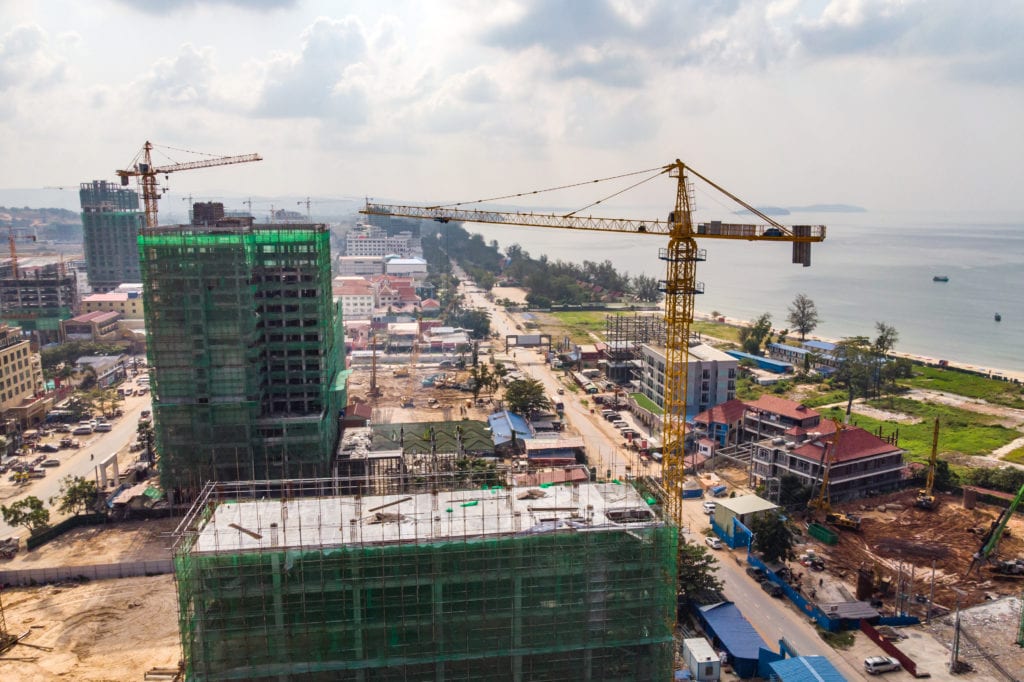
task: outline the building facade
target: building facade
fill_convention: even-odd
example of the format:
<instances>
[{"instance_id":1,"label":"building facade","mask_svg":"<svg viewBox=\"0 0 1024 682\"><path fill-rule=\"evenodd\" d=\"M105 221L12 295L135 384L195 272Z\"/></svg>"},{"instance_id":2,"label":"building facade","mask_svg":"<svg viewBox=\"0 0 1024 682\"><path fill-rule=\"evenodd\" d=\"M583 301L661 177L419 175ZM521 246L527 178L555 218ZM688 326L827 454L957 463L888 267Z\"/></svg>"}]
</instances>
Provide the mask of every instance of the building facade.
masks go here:
<instances>
[{"instance_id":1,"label":"building facade","mask_svg":"<svg viewBox=\"0 0 1024 682\"><path fill-rule=\"evenodd\" d=\"M738 361L723 352L702 343L689 346L687 398L687 418L692 418L697 414L719 404L735 398ZM665 347L648 344L642 344L641 349L640 391L660 407L664 407L665 379Z\"/></svg>"},{"instance_id":2,"label":"building facade","mask_svg":"<svg viewBox=\"0 0 1024 682\"><path fill-rule=\"evenodd\" d=\"M143 319L144 315L143 298L142 294L134 292L111 291L106 293L88 295L81 299L80 306L82 313L105 312L116 312L126 319Z\"/></svg>"},{"instance_id":3,"label":"building facade","mask_svg":"<svg viewBox=\"0 0 1024 682\"><path fill-rule=\"evenodd\" d=\"M284 477L326 475L337 438L339 416L346 402L344 345L341 312L331 292L329 229L321 224L254 225L251 219L226 219L214 225L147 228L141 232L147 352L154 375L152 386L156 444L161 456L161 476L165 486L196 489L208 480L270 479Z\"/></svg>"},{"instance_id":4,"label":"building facade","mask_svg":"<svg viewBox=\"0 0 1024 682\"><path fill-rule=\"evenodd\" d=\"M633 488L608 484L532 487L529 500L508 493L481 495L479 489L341 497L316 482L282 481L210 486L197 501L174 548L180 630L186 679L198 682L229 680L351 681L364 680L615 680L624 682L671 679L673 673L678 529L659 520Z\"/></svg>"},{"instance_id":5,"label":"building facade","mask_svg":"<svg viewBox=\"0 0 1024 682\"><path fill-rule=\"evenodd\" d=\"M6 412L43 393L45 389L40 359L38 354L31 351L29 340L24 337L20 328L6 325L0 325L0 410Z\"/></svg>"},{"instance_id":6,"label":"building facade","mask_svg":"<svg viewBox=\"0 0 1024 682\"><path fill-rule=\"evenodd\" d=\"M62 322L65 341L109 342L116 341L120 336L119 321L121 317L120 313L113 311L98 311L89 313L84 313Z\"/></svg>"},{"instance_id":7,"label":"building facade","mask_svg":"<svg viewBox=\"0 0 1024 682\"><path fill-rule=\"evenodd\" d=\"M61 322L72 317L78 309L79 301L76 274L60 262L51 262L47 264L19 267L16 272L9 266L0 277L0 315L5 323L21 327L24 332L34 336L40 345L61 341L62 327Z\"/></svg>"},{"instance_id":8,"label":"building facade","mask_svg":"<svg viewBox=\"0 0 1024 682\"><path fill-rule=\"evenodd\" d=\"M419 237L410 232L402 232L392 235L385 229L364 223L356 226L346 234L346 256L357 256L364 257L371 256L382 257L393 254L403 258L408 258L421 255L421 249Z\"/></svg>"},{"instance_id":9,"label":"building facade","mask_svg":"<svg viewBox=\"0 0 1024 682\"><path fill-rule=\"evenodd\" d=\"M841 502L894 490L899 487L904 467L903 450L896 445L894 438L883 439L859 427L846 427L840 432L836 446L837 433L834 429L828 434L808 433L789 439L780 436L762 440L754 444L752 456L752 474L756 484L788 474L796 477L802 486L820 486L826 466L828 468L829 498L832 502Z\"/></svg>"},{"instance_id":10,"label":"building facade","mask_svg":"<svg viewBox=\"0 0 1024 682\"><path fill-rule=\"evenodd\" d=\"M338 268L338 275L344 277L369 277L384 274L385 268L383 256L341 256L337 258Z\"/></svg>"},{"instance_id":11,"label":"building facade","mask_svg":"<svg viewBox=\"0 0 1024 682\"><path fill-rule=\"evenodd\" d=\"M145 215L139 209L139 198L135 191L107 181L94 181L80 184L80 201L82 212L84 250L89 282L94 292L105 292L113 289L123 282L140 282L139 258L137 239L139 229L144 226Z\"/></svg>"}]
</instances>

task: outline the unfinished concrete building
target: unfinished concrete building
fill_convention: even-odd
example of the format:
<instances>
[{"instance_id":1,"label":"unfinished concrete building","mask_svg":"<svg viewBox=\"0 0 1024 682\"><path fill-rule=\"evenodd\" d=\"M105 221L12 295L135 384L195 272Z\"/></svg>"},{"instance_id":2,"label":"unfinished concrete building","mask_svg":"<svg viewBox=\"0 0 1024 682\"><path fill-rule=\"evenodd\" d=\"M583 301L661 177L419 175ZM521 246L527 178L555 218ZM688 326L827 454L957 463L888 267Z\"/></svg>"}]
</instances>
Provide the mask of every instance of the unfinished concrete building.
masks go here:
<instances>
[{"instance_id":1,"label":"unfinished concrete building","mask_svg":"<svg viewBox=\"0 0 1024 682\"><path fill-rule=\"evenodd\" d=\"M80 200L83 229L83 242L89 283L93 291L99 293L109 292L124 282L136 283L141 281L137 240L139 230L144 224L144 213L140 211L138 194L134 190L122 187L118 183L96 180L80 184Z\"/></svg>"},{"instance_id":2,"label":"unfinished concrete building","mask_svg":"<svg viewBox=\"0 0 1024 682\"><path fill-rule=\"evenodd\" d=\"M235 679L258 680L660 680L672 677L677 530L659 520L632 487L608 483L568 486L508 487L366 497L336 495L334 480L209 484L179 528L174 551L186 678L200 682Z\"/></svg>"},{"instance_id":3,"label":"unfinished concrete building","mask_svg":"<svg viewBox=\"0 0 1024 682\"><path fill-rule=\"evenodd\" d=\"M345 403L345 367L341 312L331 296L329 229L323 224L253 225L250 219L226 219L210 226L175 226L144 229L140 232L148 355L154 374L152 384L155 433L162 481L168 488L185 488L197 492L206 481L238 480L327 475L338 435L338 418Z\"/></svg>"},{"instance_id":4,"label":"unfinished concrete building","mask_svg":"<svg viewBox=\"0 0 1024 682\"><path fill-rule=\"evenodd\" d=\"M622 385L633 385L633 390L637 389L642 371L641 348L643 344L665 345L666 331L664 318L660 315L652 314L616 314L605 316L605 333L606 347L604 352L606 357L597 364L602 365L608 379Z\"/></svg>"},{"instance_id":5,"label":"unfinished concrete building","mask_svg":"<svg viewBox=\"0 0 1024 682\"><path fill-rule=\"evenodd\" d=\"M78 308L79 300L76 273L55 257L19 258L17 269L10 261L0 269L0 321L13 326L18 326L39 345L63 342L61 322L74 316Z\"/></svg>"}]
</instances>

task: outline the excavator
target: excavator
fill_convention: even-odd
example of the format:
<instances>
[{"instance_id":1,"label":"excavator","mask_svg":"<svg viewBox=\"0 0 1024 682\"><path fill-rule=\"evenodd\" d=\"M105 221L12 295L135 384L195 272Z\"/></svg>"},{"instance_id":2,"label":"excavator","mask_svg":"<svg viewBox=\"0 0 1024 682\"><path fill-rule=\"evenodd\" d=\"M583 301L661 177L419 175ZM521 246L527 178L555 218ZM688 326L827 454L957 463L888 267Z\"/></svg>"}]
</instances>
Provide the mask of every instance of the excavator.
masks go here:
<instances>
[{"instance_id":1,"label":"excavator","mask_svg":"<svg viewBox=\"0 0 1024 682\"><path fill-rule=\"evenodd\" d=\"M830 475L830 469L838 450L839 443L842 433L846 426L835 421L836 430L830 447L823 448L821 462L822 478L818 494L809 501L808 506L811 512L824 513L826 522L840 529L855 531L861 531L861 519L857 516L840 512L832 511L829 497Z\"/></svg>"},{"instance_id":2,"label":"excavator","mask_svg":"<svg viewBox=\"0 0 1024 682\"><path fill-rule=\"evenodd\" d=\"M1009 521L1024 498L1024 485L1022 485L1016 496L1009 506L1004 510L993 524L991 530L984 536L981 547L974 555L966 575L969 576L980 563L988 563L993 571L992 577L1019 579L1024 579L1024 559L997 560L995 556L995 551Z\"/></svg>"},{"instance_id":3,"label":"excavator","mask_svg":"<svg viewBox=\"0 0 1024 682\"><path fill-rule=\"evenodd\" d=\"M925 487L918 490L915 502L916 507L927 510L933 510L937 505L937 500L933 491L938 450L937 448L939 429L939 420L937 416L934 424L932 450L930 458Z\"/></svg>"}]
</instances>

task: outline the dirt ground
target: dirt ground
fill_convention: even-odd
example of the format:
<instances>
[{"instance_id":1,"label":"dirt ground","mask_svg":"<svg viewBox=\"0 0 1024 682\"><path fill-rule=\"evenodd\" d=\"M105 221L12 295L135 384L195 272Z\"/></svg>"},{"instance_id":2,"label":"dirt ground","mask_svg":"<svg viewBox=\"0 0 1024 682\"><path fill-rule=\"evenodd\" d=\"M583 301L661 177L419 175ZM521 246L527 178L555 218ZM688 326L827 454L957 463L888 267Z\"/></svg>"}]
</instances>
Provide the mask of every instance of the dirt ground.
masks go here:
<instances>
[{"instance_id":1,"label":"dirt ground","mask_svg":"<svg viewBox=\"0 0 1024 682\"><path fill-rule=\"evenodd\" d=\"M807 544L825 558L828 573L844 582L851 593L855 591L858 567L869 568L895 583L901 561L906 574L914 566L914 594L929 594L933 562L935 567L935 603L949 609L956 606L956 590L961 592L961 606L977 605L991 598L1020 594L1024 581L994 579L986 567L976 568L970 577L965 577L974 553L981 547L982 535L971 533L971 529L988 529L999 513L996 507L983 504L972 510L965 509L958 497L940 495L938 508L930 512L912 506L916 491L909 490L835 507L841 511L856 514L862 517L861 533L840 532L840 542L833 547L813 540ZM1024 520L1016 518L1010 520L999 546L998 553L1006 558L1024 556Z\"/></svg>"},{"instance_id":2,"label":"dirt ground","mask_svg":"<svg viewBox=\"0 0 1024 682\"><path fill-rule=\"evenodd\" d=\"M181 656L177 624L177 606L172 575L159 576L25 588L10 588L3 592L4 612L8 631L16 636L31 633L23 641L27 644L53 649L48 651L18 645L6 653L3 658L28 658L22 661L0 660L0 679L24 682L59 680L108 681L141 680L145 672L154 667L176 667Z\"/></svg>"},{"instance_id":3,"label":"dirt ground","mask_svg":"<svg viewBox=\"0 0 1024 682\"><path fill-rule=\"evenodd\" d=\"M178 519L155 519L143 521L134 521L77 528L67 532L36 550L28 551L23 547L12 560L0 562L0 569L7 570L26 569L38 566L68 566L170 558L171 535L178 523Z\"/></svg>"}]
</instances>

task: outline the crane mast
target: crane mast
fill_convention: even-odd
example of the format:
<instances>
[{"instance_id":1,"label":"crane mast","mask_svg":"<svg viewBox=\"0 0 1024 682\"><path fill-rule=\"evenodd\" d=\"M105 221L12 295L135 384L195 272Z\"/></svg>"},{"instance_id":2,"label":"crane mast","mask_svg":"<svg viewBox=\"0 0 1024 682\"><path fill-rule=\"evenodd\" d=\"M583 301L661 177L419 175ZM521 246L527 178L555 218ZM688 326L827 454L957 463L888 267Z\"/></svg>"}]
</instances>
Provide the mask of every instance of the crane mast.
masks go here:
<instances>
[{"instance_id":1,"label":"crane mast","mask_svg":"<svg viewBox=\"0 0 1024 682\"><path fill-rule=\"evenodd\" d=\"M215 157L199 161L172 164L158 167L153 165L152 158L153 144L147 140L130 168L116 171L123 186L128 185L131 177L137 177L141 192L145 211L146 227L151 228L158 226L158 200L162 194L157 184L157 176L180 171L258 161L263 159L257 154L250 154L234 156Z\"/></svg>"},{"instance_id":2,"label":"crane mast","mask_svg":"<svg viewBox=\"0 0 1024 682\"><path fill-rule=\"evenodd\" d=\"M668 517L678 525L682 525L682 488L685 480L684 467L689 344L695 296L703 291L703 284L696 281L696 263L706 260L706 250L698 248L696 238L789 242L793 245L793 262L806 266L810 264L810 244L824 240L826 231L823 225L788 227L781 225L696 172L678 160L660 168L657 175L667 175L677 181L674 208L665 221L628 218L583 217L572 213L563 215L527 212L509 212L465 209L441 206L420 206L367 203L361 213L366 214L428 219L443 223L454 221L660 236L668 236L668 246L659 250L659 259L666 262L666 278L660 286L665 295L666 349L666 371L662 441L663 445L662 480L667 493L666 510ZM713 223L693 225L694 199L688 173L693 174L764 220L768 225Z\"/></svg>"}]
</instances>

